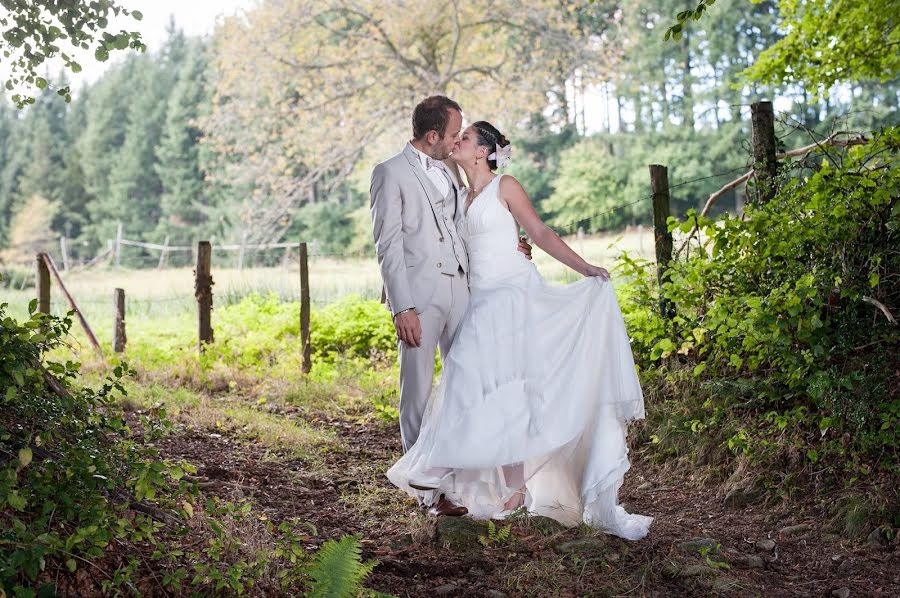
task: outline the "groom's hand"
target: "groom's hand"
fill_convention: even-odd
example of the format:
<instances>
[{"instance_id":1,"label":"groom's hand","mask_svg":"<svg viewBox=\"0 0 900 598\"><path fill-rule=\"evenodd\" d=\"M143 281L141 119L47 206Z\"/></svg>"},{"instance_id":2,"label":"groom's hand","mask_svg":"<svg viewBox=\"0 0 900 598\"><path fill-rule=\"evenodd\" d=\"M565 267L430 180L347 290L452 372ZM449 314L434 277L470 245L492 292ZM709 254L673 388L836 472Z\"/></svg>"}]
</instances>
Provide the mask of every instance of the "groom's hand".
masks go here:
<instances>
[{"instance_id":1,"label":"groom's hand","mask_svg":"<svg viewBox=\"0 0 900 598\"><path fill-rule=\"evenodd\" d=\"M419 347L421 342L421 323L415 310L411 309L397 315L394 321L396 331L399 339L408 345L414 347Z\"/></svg>"},{"instance_id":2,"label":"groom's hand","mask_svg":"<svg viewBox=\"0 0 900 598\"><path fill-rule=\"evenodd\" d=\"M530 260L532 259L532 247L527 241L525 236L520 236L519 239L518 250L521 252Z\"/></svg>"}]
</instances>

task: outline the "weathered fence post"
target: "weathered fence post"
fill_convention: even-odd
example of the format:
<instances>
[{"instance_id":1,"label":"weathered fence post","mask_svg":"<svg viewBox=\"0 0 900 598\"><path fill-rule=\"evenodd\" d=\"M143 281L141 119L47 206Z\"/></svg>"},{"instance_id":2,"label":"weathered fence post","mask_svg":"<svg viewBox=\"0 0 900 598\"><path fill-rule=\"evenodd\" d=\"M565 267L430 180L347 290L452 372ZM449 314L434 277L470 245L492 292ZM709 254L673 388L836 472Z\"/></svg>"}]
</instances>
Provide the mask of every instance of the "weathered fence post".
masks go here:
<instances>
[{"instance_id":1,"label":"weathered fence post","mask_svg":"<svg viewBox=\"0 0 900 598\"><path fill-rule=\"evenodd\" d=\"M63 268L64 272L69 272L69 262L67 250L66 237L64 236L60 236L60 244L61 256L63 264Z\"/></svg>"},{"instance_id":2,"label":"weathered fence post","mask_svg":"<svg viewBox=\"0 0 900 598\"><path fill-rule=\"evenodd\" d=\"M123 231L123 227L121 222L117 222L117 231L115 245L115 266L117 269L120 265L121 251Z\"/></svg>"},{"instance_id":3,"label":"weathered fence post","mask_svg":"<svg viewBox=\"0 0 900 598\"><path fill-rule=\"evenodd\" d=\"M170 237L169 235L166 235L164 240L163 247L161 250L159 261L156 269L162 269L166 262Z\"/></svg>"},{"instance_id":4,"label":"weathered fence post","mask_svg":"<svg viewBox=\"0 0 900 598\"><path fill-rule=\"evenodd\" d=\"M757 201L761 203L767 202L775 196L776 188L777 165L776 154L776 141L774 127L774 113L772 101L761 101L751 104L752 142L753 161L757 184Z\"/></svg>"},{"instance_id":5,"label":"weathered fence post","mask_svg":"<svg viewBox=\"0 0 900 598\"><path fill-rule=\"evenodd\" d=\"M247 241L247 233L246 231L242 233L241 242L239 249L238 258L238 270L241 271L243 270L244 259Z\"/></svg>"},{"instance_id":6,"label":"weathered fence post","mask_svg":"<svg viewBox=\"0 0 900 598\"><path fill-rule=\"evenodd\" d=\"M662 287L669 279L669 265L672 259L673 241L672 233L668 231L667 221L670 214L670 200L667 167L662 165L649 165L650 173L654 220L656 257L658 282L660 289L660 312L663 317L671 319L674 315L674 306L668 300L663 297Z\"/></svg>"},{"instance_id":7,"label":"weathered fence post","mask_svg":"<svg viewBox=\"0 0 900 598\"><path fill-rule=\"evenodd\" d=\"M213 301L212 289L213 281L211 274L211 244L207 241L200 241L197 246L197 257L195 271L195 295L198 306L198 347L201 354L205 349L205 345L213 342L213 329L211 323L211 313Z\"/></svg>"},{"instance_id":8,"label":"weathered fence post","mask_svg":"<svg viewBox=\"0 0 900 598\"><path fill-rule=\"evenodd\" d=\"M50 314L50 273L42 253L38 253L36 259L36 287L38 294L38 312Z\"/></svg>"},{"instance_id":9,"label":"weathered fence post","mask_svg":"<svg viewBox=\"0 0 900 598\"><path fill-rule=\"evenodd\" d=\"M306 242L301 242L299 248L300 271L301 285L301 301L300 320L302 351L302 369L303 373L309 373L311 369L310 321L310 294L308 260L308 248Z\"/></svg>"},{"instance_id":10,"label":"weathered fence post","mask_svg":"<svg viewBox=\"0 0 900 598\"><path fill-rule=\"evenodd\" d=\"M113 343L113 348L114 352L119 353L124 351L126 343L125 312L125 293L123 289L119 288L114 288L114 320Z\"/></svg>"}]
</instances>

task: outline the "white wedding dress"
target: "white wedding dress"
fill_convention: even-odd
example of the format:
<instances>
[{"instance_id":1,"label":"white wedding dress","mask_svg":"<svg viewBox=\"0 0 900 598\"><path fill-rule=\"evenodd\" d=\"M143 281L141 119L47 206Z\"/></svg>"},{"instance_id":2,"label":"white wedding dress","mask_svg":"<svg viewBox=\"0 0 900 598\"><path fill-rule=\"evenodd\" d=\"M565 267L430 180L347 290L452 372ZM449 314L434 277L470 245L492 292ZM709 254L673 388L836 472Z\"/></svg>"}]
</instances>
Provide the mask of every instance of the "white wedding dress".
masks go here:
<instances>
[{"instance_id":1,"label":"white wedding dress","mask_svg":"<svg viewBox=\"0 0 900 598\"><path fill-rule=\"evenodd\" d=\"M409 480L443 475L438 491L479 519L503 516L503 504L524 484L527 488L524 505L530 513L548 516L570 526L585 523L630 540L646 536L652 517L628 514L618 503L617 494L629 465L626 441L626 422L644 417L644 404L622 315L611 283L594 277L564 286L549 285L518 248L517 224L498 196L501 176L496 176L472 203L458 228L466 242L470 267L470 302L445 361L440 382L432 394L416 444L386 472L392 482L416 498L425 494L409 486Z\"/></svg>"}]
</instances>

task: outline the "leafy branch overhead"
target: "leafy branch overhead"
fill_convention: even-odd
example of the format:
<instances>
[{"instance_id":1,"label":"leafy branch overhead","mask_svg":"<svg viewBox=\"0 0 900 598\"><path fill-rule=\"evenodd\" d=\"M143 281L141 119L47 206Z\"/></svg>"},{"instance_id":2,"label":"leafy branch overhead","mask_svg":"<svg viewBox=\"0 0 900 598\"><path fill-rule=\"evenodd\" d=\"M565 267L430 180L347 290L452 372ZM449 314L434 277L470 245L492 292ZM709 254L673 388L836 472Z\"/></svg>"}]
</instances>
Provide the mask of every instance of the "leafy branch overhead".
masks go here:
<instances>
[{"instance_id":1,"label":"leafy branch overhead","mask_svg":"<svg viewBox=\"0 0 900 598\"><path fill-rule=\"evenodd\" d=\"M782 37L775 43L760 53L755 63L741 74L745 79L771 85L800 84L815 95L825 94L834 84L868 80L885 82L895 78L900 71L900 21L897 17L897 0L869 0L865 2L854 0L778 0L778 9L782 19L779 27ZM695 8L679 12L676 16L677 22L668 28L663 36L665 40L679 41L690 20L698 21L715 4L715 0L701 0ZM763 0L750 0L756 5Z\"/></svg>"},{"instance_id":2,"label":"leafy branch overhead","mask_svg":"<svg viewBox=\"0 0 900 598\"><path fill-rule=\"evenodd\" d=\"M19 108L34 102L33 92L48 87L48 81L38 73L47 60L60 57L70 72L79 73L83 68L75 57L75 52L93 50L93 58L102 62L108 59L110 52L129 48L142 51L146 49L139 32L122 30L116 33L105 31L110 25L110 19L120 16L128 16L139 21L143 16L140 11L126 9L114 0L103 0L87 2L60 2L52 0L0 0L5 13L0 16L2 61L8 61L10 73L4 87L10 91L19 91L10 97ZM67 102L71 100L69 86L56 90Z\"/></svg>"},{"instance_id":3,"label":"leafy branch overhead","mask_svg":"<svg viewBox=\"0 0 900 598\"><path fill-rule=\"evenodd\" d=\"M701 0L695 9L690 9L680 12L676 15L677 23L668 28L664 35L664 41L670 41L668 40L678 41L681 39L686 22L690 20L698 21L707 10L714 4L716 0Z\"/></svg>"}]
</instances>

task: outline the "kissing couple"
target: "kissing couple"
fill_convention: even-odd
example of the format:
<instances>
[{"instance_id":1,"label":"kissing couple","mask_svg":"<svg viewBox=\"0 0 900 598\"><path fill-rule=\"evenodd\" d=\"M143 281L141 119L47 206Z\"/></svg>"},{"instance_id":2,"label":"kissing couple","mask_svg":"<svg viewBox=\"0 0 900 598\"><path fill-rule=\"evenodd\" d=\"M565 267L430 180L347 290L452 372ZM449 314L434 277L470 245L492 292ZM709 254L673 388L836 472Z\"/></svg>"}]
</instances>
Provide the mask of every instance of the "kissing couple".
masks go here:
<instances>
[{"instance_id":1,"label":"kissing couple","mask_svg":"<svg viewBox=\"0 0 900 598\"><path fill-rule=\"evenodd\" d=\"M584 523L629 540L647 535L652 517L627 513L618 503L618 491L630 466L626 438L627 422L644 417L644 402L620 308L607 269L588 263L542 222L523 186L512 176L495 172L511 161L511 142L490 122L478 121L464 128L462 110L455 101L440 95L426 98L414 108L411 139L400 153L375 166L371 180L371 209L377 257L398 339L400 366L400 428L404 455L386 472L389 480L436 514L496 518L521 509L573 526ZM565 286L547 284L530 259L531 246L518 236L520 227L540 249L585 277ZM440 348L442 371L437 386L433 387L436 348Z\"/></svg>"}]
</instances>

